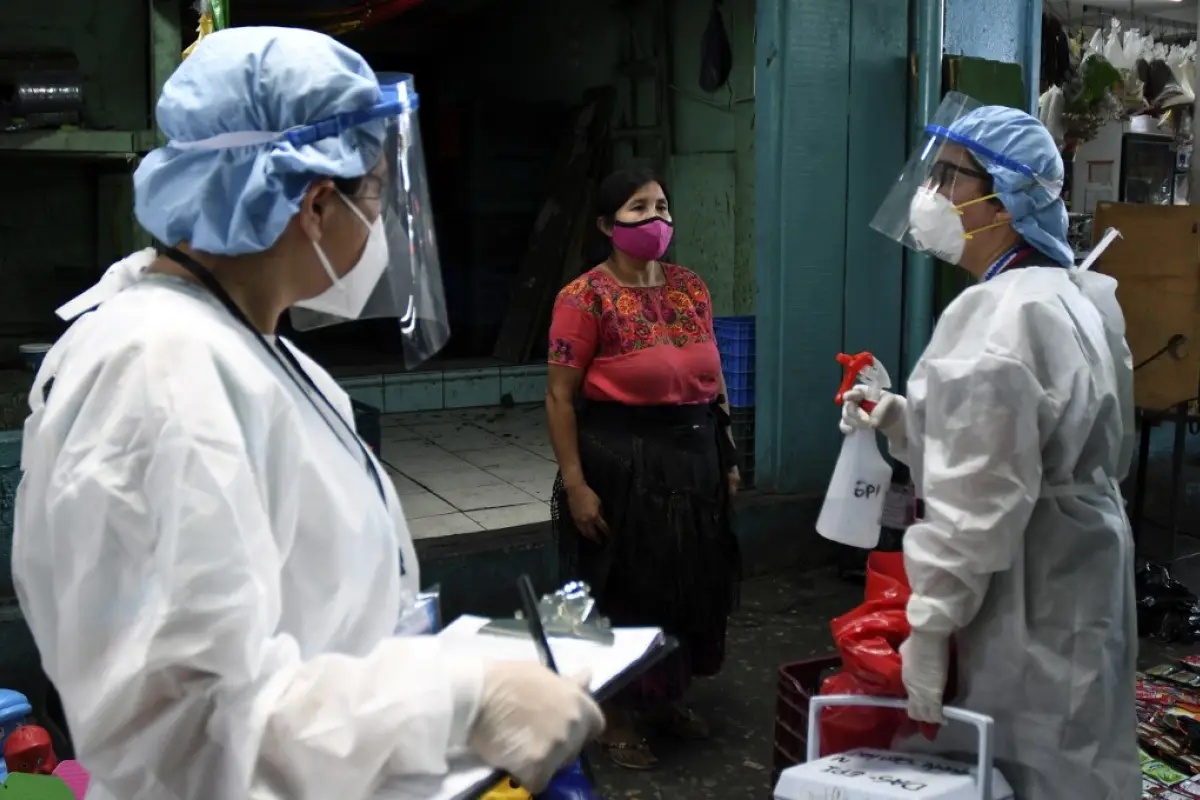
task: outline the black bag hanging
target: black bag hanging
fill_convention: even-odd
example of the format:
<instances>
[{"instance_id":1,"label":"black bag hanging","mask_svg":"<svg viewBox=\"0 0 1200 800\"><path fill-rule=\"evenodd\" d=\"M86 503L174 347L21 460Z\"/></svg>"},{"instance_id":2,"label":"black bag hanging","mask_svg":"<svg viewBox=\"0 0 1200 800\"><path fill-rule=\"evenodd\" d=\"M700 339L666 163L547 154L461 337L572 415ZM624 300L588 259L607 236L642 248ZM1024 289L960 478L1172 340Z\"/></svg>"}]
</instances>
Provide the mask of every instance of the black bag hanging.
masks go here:
<instances>
[{"instance_id":1,"label":"black bag hanging","mask_svg":"<svg viewBox=\"0 0 1200 800\"><path fill-rule=\"evenodd\" d=\"M709 18L701 43L701 59L699 83L702 90L709 93L714 92L727 83L732 67L732 55L731 46L719 8L721 0L713 0Z\"/></svg>"}]
</instances>

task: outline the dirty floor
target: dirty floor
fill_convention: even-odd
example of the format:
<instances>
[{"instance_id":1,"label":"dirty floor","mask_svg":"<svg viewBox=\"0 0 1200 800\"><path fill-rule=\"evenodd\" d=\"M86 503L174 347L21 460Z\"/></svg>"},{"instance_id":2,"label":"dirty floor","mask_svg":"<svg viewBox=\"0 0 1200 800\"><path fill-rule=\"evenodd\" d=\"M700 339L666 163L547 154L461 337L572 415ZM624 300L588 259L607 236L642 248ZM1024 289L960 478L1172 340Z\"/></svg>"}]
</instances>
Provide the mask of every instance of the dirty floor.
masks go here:
<instances>
[{"instance_id":1,"label":"dirty floor","mask_svg":"<svg viewBox=\"0 0 1200 800\"><path fill-rule=\"evenodd\" d=\"M832 652L828 621L861 602L863 587L842 581L833 569L773 576L745 582L742 609L733 619L729 636L729 658L722 675L697 682L691 702L713 725L716 733L710 742L673 745L665 742L656 748L662 763L652 772L621 771L596 752L592 758L604 796L610 800L700 800L708 798L765 800L771 796L772 746L777 665ZM1188 432L1184 440L1186 452L1174 526L1170 518L1172 423L1154 431L1145 504L1146 521L1143 525L1139 551L1164 563L1174 562L1172 572L1194 592L1200 592L1200 436ZM1143 639L1138 659L1143 669L1187 653L1200 652L1200 644L1169 646ZM1133 482L1126 487L1126 497L1132 501Z\"/></svg>"},{"instance_id":2,"label":"dirty floor","mask_svg":"<svg viewBox=\"0 0 1200 800\"><path fill-rule=\"evenodd\" d=\"M745 582L741 611L733 618L729 634L729 657L722 675L697 682L691 703L716 729L710 742L678 744L652 741L661 763L653 771L633 772L616 767L596 751L590 755L605 800L767 800L771 795L773 725L778 664L832 653L828 621L862 602L863 588L841 580L832 569L755 579ZM1200 652L1200 647L1169 647L1145 640L1141 645L1139 660L1145 668L1186 653Z\"/></svg>"},{"instance_id":3,"label":"dirty floor","mask_svg":"<svg viewBox=\"0 0 1200 800\"><path fill-rule=\"evenodd\" d=\"M632 772L614 766L598 753L591 754L598 781L606 799L633 798L640 800L695 800L709 798L766 800L770 794L776 667L782 663L827 654L833 649L827 621L862 602L863 588L841 581L832 570L750 580L744 585L741 610L732 619L728 639L729 657L721 675L696 682L690 703L714 728L714 737L708 742L679 744L653 741L660 763L654 771Z\"/></svg>"}]
</instances>

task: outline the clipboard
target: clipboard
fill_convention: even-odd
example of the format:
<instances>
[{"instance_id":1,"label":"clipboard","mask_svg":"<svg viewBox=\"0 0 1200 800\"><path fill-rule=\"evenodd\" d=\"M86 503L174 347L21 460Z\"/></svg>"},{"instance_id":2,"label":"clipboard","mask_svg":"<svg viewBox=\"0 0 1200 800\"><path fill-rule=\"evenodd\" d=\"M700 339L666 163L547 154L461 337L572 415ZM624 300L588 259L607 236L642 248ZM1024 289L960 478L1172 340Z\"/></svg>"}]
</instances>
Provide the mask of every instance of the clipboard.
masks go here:
<instances>
[{"instance_id":1,"label":"clipboard","mask_svg":"<svg viewBox=\"0 0 1200 800\"><path fill-rule=\"evenodd\" d=\"M436 777L396 779L386 783L373 795L373 800L475 800L507 777L503 770L493 770L475 761L452 765L450 774ZM599 687L593 686L592 694L598 703L607 702L647 671L661 662L679 647L678 639L655 629L657 635L641 655L610 676ZM473 634L480 639L491 640L490 645L480 648L481 654L493 650L499 658L509 655L503 651L519 650L527 660L538 661L532 638ZM550 642L560 666L567 672L578 666L571 657L563 657L569 652L592 648L603 651L607 646L582 640L550 637ZM464 630L477 629L488 621L481 617L461 617L441 634L452 639L459 638L465 648L474 640L472 634L464 634ZM616 629L617 643L621 641L621 629Z\"/></svg>"}]
</instances>

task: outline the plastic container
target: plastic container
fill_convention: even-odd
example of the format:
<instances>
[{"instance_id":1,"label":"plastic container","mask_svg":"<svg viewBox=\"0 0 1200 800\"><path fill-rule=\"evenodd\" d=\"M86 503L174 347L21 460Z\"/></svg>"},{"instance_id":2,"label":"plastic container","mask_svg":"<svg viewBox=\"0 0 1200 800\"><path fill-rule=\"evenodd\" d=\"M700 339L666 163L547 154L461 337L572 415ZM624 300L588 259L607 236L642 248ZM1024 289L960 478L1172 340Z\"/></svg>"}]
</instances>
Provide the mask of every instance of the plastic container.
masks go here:
<instances>
[{"instance_id":1,"label":"plastic container","mask_svg":"<svg viewBox=\"0 0 1200 800\"><path fill-rule=\"evenodd\" d=\"M90 774L77 761L67 760L59 763L52 774L64 782L72 792L77 800L85 800L90 781Z\"/></svg>"},{"instance_id":2,"label":"plastic container","mask_svg":"<svg viewBox=\"0 0 1200 800\"><path fill-rule=\"evenodd\" d=\"M732 408L751 408L755 406L756 329L754 316L715 317L713 322L730 404Z\"/></svg>"},{"instance_id":3,"label":"plastic container","mask_svg":"<svg viewBox=\"0 0 1200 800\"><path fill-rule=\"evenodd\" d=\"M9 735L19 727L27 723L32 707L25 695L19 692L8 689L0 689L0 752L3 752L3 746Z\"/></svg>"},{"instance_id":4,"label":"plastic container","mask_svg":"<svg viewBox=\"0 0 1200 800\"><path fill-rule=\"evenodd\" d=\"M946 706L944 713L949 722L970 724L975 727L978 735L977 759L973 770L969 765L939 756L923 754L913 757L899 752L862 748L820 758L820 727L818 723L823 708L838 706L863 706L904 709L906 700L847 695L828 695L811 698L809 709L806 762L783 771L774 790L774 800L810 800L814 798L837 798L841 800L895 800L902 797L917 800L1013 800L1014 796L1010 785L994 765L994 722L989 716Z\"/></svg>"},{"instance_id":5,"label":"plastic container","mask_svg":"<svg viewBox=\"0 0 1200 800\"><path fill-rule=\"evenodd\" d=\"M809 705L812 698L818 695L822 681L841 667L841 660L838 654L819 658L783 664L779 667L777 687L773 751L773 785L783 770L805 761L807 754L807 740Z\"/></svg>"},{"instance_id":6,"label":"plastic container","mask_svg":"<svg viewBox=\"0 0 1200 800\"><path fill-rule=\"evenodd\" d=\"M24 365L27 370L35 373L39 370L46 355L52 347L52 344L40 343L28 343L19 346L19 354Z\"/></svg>"}]
</instances>

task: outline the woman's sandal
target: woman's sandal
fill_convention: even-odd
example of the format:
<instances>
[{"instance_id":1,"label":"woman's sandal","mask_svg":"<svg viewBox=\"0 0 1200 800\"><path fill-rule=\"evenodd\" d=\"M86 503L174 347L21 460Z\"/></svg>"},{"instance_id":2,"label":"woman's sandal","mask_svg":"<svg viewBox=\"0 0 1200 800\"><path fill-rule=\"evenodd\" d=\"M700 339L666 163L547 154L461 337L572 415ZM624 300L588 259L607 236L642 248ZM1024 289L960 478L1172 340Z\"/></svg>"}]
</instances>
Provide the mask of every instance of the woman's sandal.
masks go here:
<instances>
[{"instance_id":1,"label":"woman's sandal","mask_svg":"<svg viewBox=\"0 0 1200 800\"><path fill-rule=\"evenodd\" d=\"M644 739L634 741L605 741L601 742L602 749L606 756L616 765L626 769L635 770L646 770L653 769L659 763L657 758L650 749L648 744Z\"/></svg>"}]
</instances>

